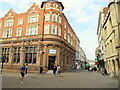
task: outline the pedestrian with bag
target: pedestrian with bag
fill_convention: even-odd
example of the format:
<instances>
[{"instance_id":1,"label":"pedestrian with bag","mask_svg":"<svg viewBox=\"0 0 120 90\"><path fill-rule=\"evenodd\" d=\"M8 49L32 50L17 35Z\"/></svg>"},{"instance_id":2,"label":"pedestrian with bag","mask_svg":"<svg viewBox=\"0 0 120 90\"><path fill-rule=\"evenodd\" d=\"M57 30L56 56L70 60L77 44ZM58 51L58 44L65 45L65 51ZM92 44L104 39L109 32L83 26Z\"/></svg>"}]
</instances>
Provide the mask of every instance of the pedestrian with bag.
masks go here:
<instances>
[{"instance_id":1,"label":"pedestrian with bag","mask_svg":"<svg viewBox=\"0 0 120 90\"><path fill-rule=\"evenodd\" d=\"M61 68L58 64L57 69L57 76L60 76L61 71L60 68Z\"/></svg>"}]
</instances>

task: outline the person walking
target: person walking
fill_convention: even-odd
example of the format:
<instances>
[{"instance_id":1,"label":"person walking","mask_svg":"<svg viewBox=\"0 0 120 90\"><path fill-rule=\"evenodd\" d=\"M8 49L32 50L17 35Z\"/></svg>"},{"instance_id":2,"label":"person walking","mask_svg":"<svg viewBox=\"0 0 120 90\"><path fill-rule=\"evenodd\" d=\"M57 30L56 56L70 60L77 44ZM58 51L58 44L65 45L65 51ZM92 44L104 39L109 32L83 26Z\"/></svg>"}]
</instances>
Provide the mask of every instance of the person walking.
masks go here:
<instances>
[{"instance_id":1,"label":"person walking","mask_svg":"<svg viewBox=\"0 0 120 90\"><path fill-rule=\"evenodd\" d=\"M57 67L54 63L53 70L53 74L56 75Z\"/></svg>"},{"instance_id":2,"label":"person walking","mask_svg":"<svg viewBox=\"0 0 120 90\"><path fill-rule=\"evenodd\" d=\"M25 72L27 76L28 68L28 64L26 64L26 72Z\"/></svg>"},{"instance_id":3,"label":"person walking","mask_svg":"<svg viewBox=\"0 0 120 90\"><path fill-rule=\"evenodd\" d=\"M26 67L24 63L23 66L20 68L21 72L20 70L21 78L20 77L19 81L20 79L22 84L23 82L26 70Z\"/></svg>"},{"instance_id":4,"label":"person walking","mask_svg":"<svg viewBox=\"0 0 120 90\"><path fill-rule=\"evenodd\" d=\"M42 64L40 67L40 73L42 73L43 69Z\"/></svg>"},{"instance_id":5,"label":"person walking","mask_svg":"<svg viewBox=\"0 0 120 90\"><path fill-rule=\"evenodd\" d=\"M102 70L102 75L107 75L107 71L104 67Z\"/></svg>"},{"instance_id":6,"label":"person walking","mask_svg":"<svg viewBox=\"0 0 120 90\"><path fill-rule=\"evenodd\" d=\"M72 73L74 71L75 67L74 63L73 65L72 63Z\"/></svg>"},{"instance_id":7,"label":"person walking","mask_svg":"<svg viewBox=\"0 0 120 90\"><path fill-rule=\"evenodd\" d=\"M60 76L61 71L60 70L61 67L58 65L57 68L57 76Z\"/></svg>"}]
</instances>

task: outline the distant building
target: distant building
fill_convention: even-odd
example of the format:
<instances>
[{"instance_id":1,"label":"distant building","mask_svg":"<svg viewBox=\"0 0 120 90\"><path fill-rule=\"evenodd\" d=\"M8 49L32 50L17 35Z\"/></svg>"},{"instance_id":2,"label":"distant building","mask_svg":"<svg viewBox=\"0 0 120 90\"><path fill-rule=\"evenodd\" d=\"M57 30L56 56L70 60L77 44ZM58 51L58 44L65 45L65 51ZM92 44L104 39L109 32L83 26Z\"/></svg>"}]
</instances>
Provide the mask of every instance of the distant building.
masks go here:
<instances>
[{"instance_id":1,"label":"distant building","mask_svg":"<svg viewBox=\"0 0 120 90\"><path fill-rule=\"evenodd\" d=\"M96 54L98 60L103 60L105 62L105 66L107 70L108 74L115 74L113 75L118 76L118 69L120 66L120 48L119 50L120 42L120 1L118 0L110 0L108 7L103 8L102 11L100 11L99 19L98 24L98 28L97 32L98 36L98 45L99 45L96 51L97 52L97 56Z\"/></svg>"},{"instance_id":2,"label":"distant building","mask_svg":"<svg viewBox=\"0 0 120 90\"><path fill-rule=\"evenodd\" d=\"M80 41L73 30L63 12L62 12L64 8L63 4L57 0L49 0L42 2L41 7L40 7L35 3L29 8L27 12L18 14L16 13L11 9L10 10L3 18L0 18L0 34L1 50L1 55L7 58L5 61L4 68L7 69L16 69L18 70L21 65L25 63L29 63L30 70L34 71L38 71L39 70L39 66L42 65L44 69L45 72L52 69L53 64L56 64L62 66L64 70L69 69L70 69L72 64L76 58L76 57L79 52L79 46Z\"/></svg>"}]
</instances>

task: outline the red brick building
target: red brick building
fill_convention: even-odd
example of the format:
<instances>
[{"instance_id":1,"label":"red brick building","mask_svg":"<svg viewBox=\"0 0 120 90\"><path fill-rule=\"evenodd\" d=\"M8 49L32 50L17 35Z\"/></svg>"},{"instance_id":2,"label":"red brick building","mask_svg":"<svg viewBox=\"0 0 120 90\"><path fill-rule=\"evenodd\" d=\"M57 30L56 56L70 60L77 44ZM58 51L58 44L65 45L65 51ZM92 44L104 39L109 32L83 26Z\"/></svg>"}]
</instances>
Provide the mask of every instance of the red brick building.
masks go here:
<instances>
[{"instance_id":1,"label":"red brick building","mask_svg":"<svg viewBox=\"0 0 120 90\"><path fill-rule=\"evenodd\" d=\"M78 38L70 25L63 12L64 7L62 3L56 0L49 0L42 2L41 7L35 3L29 8L27 12L18 14L16 13L11 9L9 11L3 18L0 18L0 34L1 50L1 55L7 58L5 59L4 68L7 69L19 69L22 64L24 63L28 63L30 68L30 70L38 71L39 70L39 66L42 65L45 71L52 69L52 65L54 64L58 64L64 68L62 69L70 69L72 64L76 57L76 52L78 52L79 44L80 42Z\"/></svg>"}]
</instances>

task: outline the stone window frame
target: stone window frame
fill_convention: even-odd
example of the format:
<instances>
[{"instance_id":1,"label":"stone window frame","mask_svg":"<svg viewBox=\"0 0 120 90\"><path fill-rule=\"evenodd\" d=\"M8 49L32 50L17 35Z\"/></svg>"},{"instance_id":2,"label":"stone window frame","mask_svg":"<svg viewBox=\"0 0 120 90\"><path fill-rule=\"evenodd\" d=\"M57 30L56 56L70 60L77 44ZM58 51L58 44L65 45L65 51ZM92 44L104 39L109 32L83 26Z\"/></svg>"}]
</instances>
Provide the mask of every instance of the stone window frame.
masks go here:
<instances>
[{"instance_id":1,"label":"stone window frame","mask_svg":"<svg viewBox=\"0 0 120 90\"><path fill-rule=\"evenodd\" d=\"M67 26L67 23L65 21L64 23L64 27L66 30Z\"/></svg>"},{"instance_id":2,"label":"stone window frame","mask_svg":"<svg viewBox=\"0 0 120 90\"><path fill-rule=\"evenodd\" d=\"M17 32L16 35L17 37L22 36L22 28L17 28ZM20 33L20 34L19 35L19 33Z\"/></svg>"},{"instance_id":3,"label":"stone window frame","mask_svg":"<svg viewBox=\"0 0 120 90\"><path fill-rule=\"evenodd\" d=\"M6 56L4 57L7 57L5 59L5 63L8 63L9 61L10 48L2 48L2 57Z\"/></svg>"},{"instance_id":4,"label":"stone window frame","mask_svg":"<svg viewBox=\"0 0 120 90\"><path fill-rule=\"evenodd\" d=\"M33 23L37 23L39 20L39 15L32 15L28 16L28 22L29 24Z\"/></svg>"},{"instance_id":5,"label":"stone window frame","mask_svg":"<svg viewBox=\"0 0 120 90\"><path fill-rule=\"evenodd\" d=\"M37 63L37 46L26 46L25 55L25 63L34 64L36 64ZM29 57L30 60L28 60ZM35 56L36 54L36 57L33 56ZM35 58L35 63L34 61Z\"/></svg>"},{"instance_id":6,"label":"stone window frame","mask_svg":"<svg viewBox=\"0 0 120 90\"><path fill-rule=\"evenodd\" d=\"M21 47L14 47L14 52L13 57L14 55L13 63L15 64L20 63L20 57L21 51Z\"/></svg>"},{"instance_id":7,"label":"stone window frame","mask_svg":"<svg viewBox=\"0 0 120 90\"><path fill-rule=\"evenodd\" d=\"M13 26L14 20L12 19L8 19L10 20L6 20L4 26L5 27L9 27Z\"/></svg>"},{"instance_id":8,"label":"stone window frame","mask_svg":"<svg viewBox=\"0 0 120 90\"><path fill-rule=\"evenodd\" d=\"M23 23L23 18L20 18L18 21L18 25L22 25Z\"/></svg>"},{"instance_id":9,"label":"stone window frame","mask_svg":"<svg viewBox=\"0 0 120 90\"><path fill-rule=\"evenodd\" d=\"M46 25L44 25L44 34L49 34L50 32L50 25L48 24Z\"/></svg>"},{"instance_id":10,"label":"stone window frame","mask_svg":"<svg viewBox=\"0 0 120 90\"><path fill-rule=\"evenodd\" d=\"M52 14L52 20L53 22L57 22L57 16L58 18L57 14Z\"/></svg>"},{"instance_id":11,"label":"stone window frame","mask_svg":"<svg viewBox=\"0 0 120 90\"><path fill-rule=\"evenodd\" d=\"M51 34L56 35L57 35L57 25L52 25L52 30Z\"/></svg>"},{"instance_id":12,"label":"stone window frame","mask_svg":"<svg viewBox=\"0 0 120 90\"><path fill-rule=\"evenodd\" d=\"M11 29L5 29L3 32L3 38L7 38L12 37L12 31L14 31L10 28Z\"/></svg>"},{"instance_id":13,"label":"stone window frame","mask_svg":"<svg viewBox=\"0 0 120 90\"><path fill-rule=\"evenodd\" d=\"M37 35L38 33L38 25L34 24L36 25L33 25L27 26L26 35L28 36L33 35Z\"/></svg>"},{"instance_id":14,"label":"stone window frame","mask_svg":"<svg viewBox=\"0 0 120 90\"><path fill-rule=\"evenodd\" d=\"M2 28L2 22L0 22L0 28Z\"/></svg>"},{"instance_id":15,"label":"stone window frame","mask_svg":"<svg viewBox=\"0 0 120 90\"><path fill-rule=\"evenodd\" d=\"M47 13L45 15L45 22L49 22L50 20L50 15L51 14Z\"/></svg>"},{"instance_id":16,"label":"stone window frame","mask_svg":"<svg viewBox=\"0 0 120 90\"><path fill-rule=\"evenodd\" d=\"M64 39L66 40L67 39L66 34L67 36L65 29L64 32Z\"/></svg>"},{"instance_id":17,"label":"stone window frame","mask_svg":"<svg viewBox=\"0 0 120 90\"><path fill-rule=\"evenodd\" d=\"M62 18L63 17L59 16L59 21L60 25L62 22Z\"/></svg>"},{"instance_id":18,"label":"stone window frame","mask_svg":"<svg viewBox=\"0 0 120 90\"><path fill-rule=\"evenodd\" d=\"M61 36L61 27L59 25L58 30L58 36Z\"/></svg>"}]
</instances>

